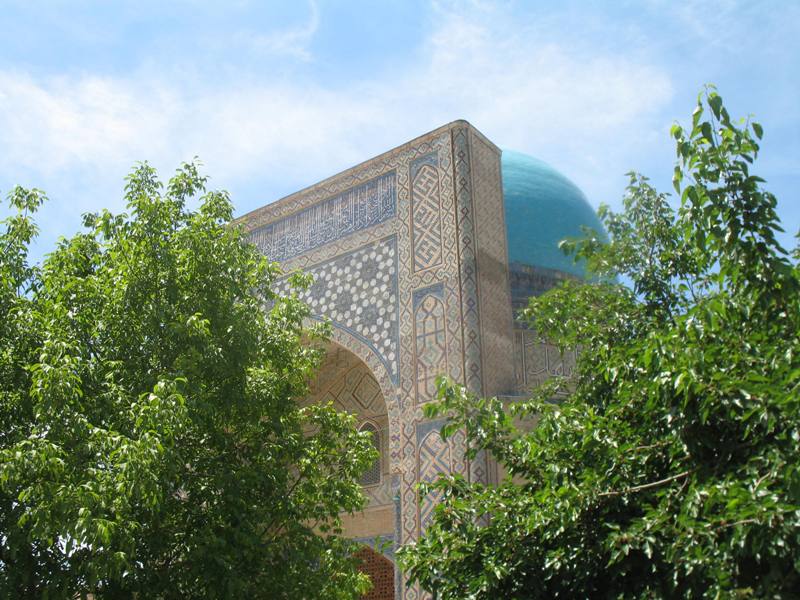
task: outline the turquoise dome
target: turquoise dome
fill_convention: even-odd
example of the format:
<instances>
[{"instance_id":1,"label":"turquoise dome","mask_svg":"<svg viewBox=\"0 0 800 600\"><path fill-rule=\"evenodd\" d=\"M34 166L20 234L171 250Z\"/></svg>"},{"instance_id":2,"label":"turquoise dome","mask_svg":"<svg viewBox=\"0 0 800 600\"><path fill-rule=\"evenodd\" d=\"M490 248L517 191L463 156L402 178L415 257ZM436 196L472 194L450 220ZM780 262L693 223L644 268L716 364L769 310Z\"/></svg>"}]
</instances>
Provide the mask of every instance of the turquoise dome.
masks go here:
<instances>
[{"instance_id":1,"label":"turquoise dome","mask_svg":"<svg viewBox=\"0 0 800 600\"><path fill-rule=\"evenodd\" d=\"M579 188L563 175L545 163L528 155L503 149L501 157L502 175L508 243L509 263L518 263L560 271L579 276L585 275L582 265L574 263L572 257L565 255L557 245L564 238L582 236L581 226L587 226L604 235L604 230L596 214Z\"/></svg>"}]
</instances>

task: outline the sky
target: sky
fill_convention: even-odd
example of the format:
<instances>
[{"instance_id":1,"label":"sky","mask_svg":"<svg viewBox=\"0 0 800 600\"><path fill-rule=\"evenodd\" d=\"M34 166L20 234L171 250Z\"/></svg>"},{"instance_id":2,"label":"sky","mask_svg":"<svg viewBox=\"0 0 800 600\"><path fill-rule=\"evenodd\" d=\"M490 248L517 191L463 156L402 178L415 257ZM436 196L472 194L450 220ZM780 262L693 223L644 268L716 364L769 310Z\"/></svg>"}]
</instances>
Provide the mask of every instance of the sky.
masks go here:
<instances>
[{"instance_id":1,"label":"sky","mask_svg":"<svg viewBox=\"0 0 800 600\"><path fill-rule=\"evenodd\" d=\"M123 178L137 161L150 161L165 179L183 162L199 156L212 188L229 190L238 216L296 191L455 119L466 119L500 147L529 153L551 164L578 184L592 205L620 206L629 170L645 173L661 190L669 192L675 151L668 130L675 121L687 122L704 83L715 83L733 116L753 116L764 126L765 138L755 172L767 180L766 188L778 195L784 245L794 248L800 215L800 0L475 1L419 0L296 0L285 2L174 0L170 1L0 0L0 193L4 196L14 184L42 188L51 199L38 216L42 234L32 254L39 259L59 238L79 231L82 213L101 210L124 211Z\"/></svg>"}]
</instances>

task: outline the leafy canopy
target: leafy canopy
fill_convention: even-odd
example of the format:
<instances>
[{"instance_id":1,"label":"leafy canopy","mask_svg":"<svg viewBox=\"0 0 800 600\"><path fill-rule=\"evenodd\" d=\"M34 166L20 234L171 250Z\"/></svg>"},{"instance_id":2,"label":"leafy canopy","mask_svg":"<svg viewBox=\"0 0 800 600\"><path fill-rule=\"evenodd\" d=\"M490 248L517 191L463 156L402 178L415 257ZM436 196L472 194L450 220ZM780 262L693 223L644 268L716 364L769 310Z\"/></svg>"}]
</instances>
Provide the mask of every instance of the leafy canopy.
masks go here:
<instances>
[{"instance_id":1,"label":"leafy canopy","mask_svg":"<svg viewBox=\"0 0 800 600\"><path fill-rule=\"evenodd\" d=\"M595 233L565 244L567 250L586 260L596 280L570 283L531 301L522 318L542 336L564 347L582 348L574 388L563 402L551 401L559 381L550 382L530 400L509 406L496 399L476 399L448 381L440 382L440 401L427 412L452 416L445 435L463 427L474 450L489 450L509 475L495 487L471 484L457 478L442 478L436 485L445 496L422 540L400 553L407 573L439 598L765 598L794 597L800 587L800 271L777 241L776 199L751 172L763 130L756 122L733 122L716 91L709 87L699 98L689 127L672 127L678 153L673 182L681 203L675 208L640 175L632 174L621 214L602 208L600 213L611 241L606 244Z\"/></svg>"},{"instance_id":2,"label":"leafy canopy","mask_svg":"<svg viewBox=\"0 0 800 600\"><path fill-rule=\"evenodd\" d=\"M282 274L248 242L243 232L231 225L232 207L226 193L205 191L205 179L194 164L184 164L164 188L151 167L142 163L127 179L125 193L129 214L86 215L84 232L61 242L39 267L28 265L27 249L37 230L30 216L45 199L40 191L15 188L8 197L17 214L6 220L0 236L0 575L0 597L28 598L123 597L171 598L352 598L365 588L365 578L355 570L348 544L337 536L338 512L359 509L364 501L356 479L375 457L369 439L354 430L352 419L324 405L299 409L294 400L303 395L321 352L307 342L325 334L324 328L304 328L309 309L293 296L277 297L270 288Z\"/></svg>"}]
</instances>

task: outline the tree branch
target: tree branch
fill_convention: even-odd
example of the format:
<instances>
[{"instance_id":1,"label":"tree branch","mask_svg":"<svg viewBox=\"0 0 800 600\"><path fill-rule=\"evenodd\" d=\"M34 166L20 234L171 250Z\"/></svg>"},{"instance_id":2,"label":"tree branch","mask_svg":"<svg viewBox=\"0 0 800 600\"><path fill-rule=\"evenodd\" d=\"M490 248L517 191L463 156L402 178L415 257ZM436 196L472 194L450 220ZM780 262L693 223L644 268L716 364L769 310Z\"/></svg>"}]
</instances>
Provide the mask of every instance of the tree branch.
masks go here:
<instances>
[{"instance_id":1,"label":"tree branch","mask_svg":"<svg viewBox=\"0 0 800 600\"><path fill-rule=\"evenodd\" d=\"M691 469L669 477L664 479L636 486L625 489L627 490L617 491L612 491L600 493L599 496L606 497L617 496L646 490L661 486L671 482L685 478L695 470Z\"/></svg>"}]
</instances>

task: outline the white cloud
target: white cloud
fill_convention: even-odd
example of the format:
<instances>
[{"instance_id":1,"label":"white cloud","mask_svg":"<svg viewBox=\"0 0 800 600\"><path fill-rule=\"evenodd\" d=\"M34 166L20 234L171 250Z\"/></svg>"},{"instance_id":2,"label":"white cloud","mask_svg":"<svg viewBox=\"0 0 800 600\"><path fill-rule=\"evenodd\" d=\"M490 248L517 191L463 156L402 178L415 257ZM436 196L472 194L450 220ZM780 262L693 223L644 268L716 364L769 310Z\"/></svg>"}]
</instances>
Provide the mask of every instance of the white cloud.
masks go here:
<instances>
[{"instance_id":1,"label":"white cloud","mask_svg":"<svg viewBox=\"0 0 800 600\"><path fill-rule=\"evenodd\" d=\"M275 55L284 55L305 61L311 60L312 55L309 47L319 27L320 21L320 15L317 3L313 0L309 2L310 15L307 22L297 27L276 32L252 34L248 33L241 34L246 45L257 52Z\"/></svg>"},{"instance_id":2,"label":"white cloud","mask_svg":"<svg viewBox=\"0 0 800 600\"><path fill-rule=\"evenodd\" d=\"M511 27L508 17L498 10L476 5L464 10L439 7L438 25L423 47L411 50L406 67L345 85L317 86L302 82L251 81L233 89L213 81L190 83L149 71L124 78L101 78L88 75L46 79L17 72L0 72L0 163L9 175L17 168L51 177L80 168L119 180L135 160L147 159L169 168L196 154L202 157L215 181L230 182L239 178L265 181L265 201L270 199L269 182L282 178L308 184L454 118L466 118L500 144L531 151L550 146L581 155L585 169L604 168L604 153L593 151L615 132L614 144L642 144L642 129L652 128L651 118L673 93L669 78L660 70L623 55L590 56L571 46L545 37L538 31ZM307 60L309 44L320 22L315 3L307 25L261 41L266 48ZM87 197L86 204L103 201Z\"/></svg>"},{"instance_id":3,"label":"white cloud","mask_svg":"<svg viewBox=\"0 0 800 600\"><path fill-rule=\"evenodd\" d=\"M430 42L431 61L424 76L417 82L417 89L426 90L427 101L443 100L452 111L464 111L480 127L494 129L495 133L517 143L524 143L533 136L543 141L563 142L564 138L603 135L614 128L635 122L639 117L656 112L672 95L670 79L656 67L640 64L626 56L585 55L576 45L553 41L535 29L514 28L500 16L491 13L485 17L494 25L486 25L459 14L450 15Z\"/></svg>"},{"instance_id":4,"label":"white cloud","mask_svg":"<svg viewBox=\"0 0 800 600\"><path fill-rule=\"evenodd\" d=\"M89 76L77 78L55 78L40 82L25 74L0 72L0 137L5 169L17 166L33 171L42 171L45 175L85 165L116 165L134 155L163 154L168 141L163 138L175 116L174 92L167 89L140 85L135 82Z\"/></svg>"}]
</instances>

